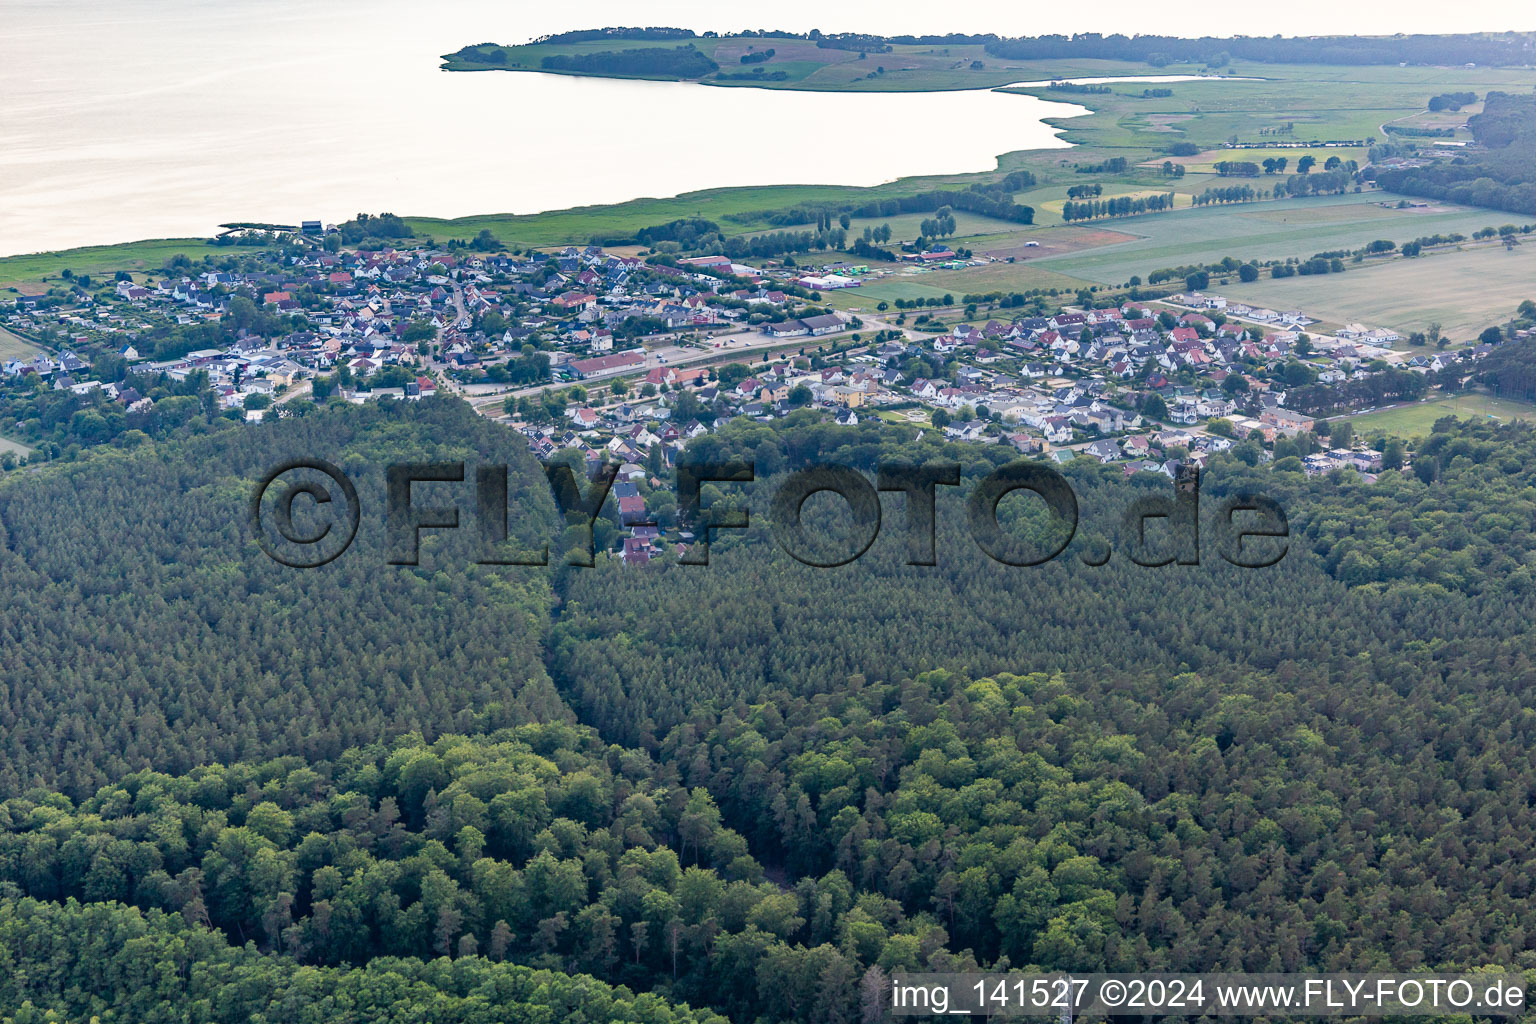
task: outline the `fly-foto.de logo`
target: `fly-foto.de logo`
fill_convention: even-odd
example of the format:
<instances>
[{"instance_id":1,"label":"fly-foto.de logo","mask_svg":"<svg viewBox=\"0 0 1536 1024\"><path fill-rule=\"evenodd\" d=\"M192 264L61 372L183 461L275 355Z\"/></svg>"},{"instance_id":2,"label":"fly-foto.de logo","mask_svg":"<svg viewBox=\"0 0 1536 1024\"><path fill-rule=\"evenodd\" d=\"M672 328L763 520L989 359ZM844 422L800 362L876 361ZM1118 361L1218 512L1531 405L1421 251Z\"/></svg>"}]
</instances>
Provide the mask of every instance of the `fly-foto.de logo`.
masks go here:
<instances>
[{"instance_id":1,"label":"fly-foto.de logo","mask_svg":"<svg viewBox=\"0 0 1536 1024\"><path fill-rule=\"evenodd\" d=\"M935 566L938 489L962 486L959 463L892 463L879 466L873 478L846 466L817 464L776 477L768 515L768 529L788 555L808 566L830 568L854 562L872 546L884 526L881 493L901 495L904 511L900 525L908 565ZM1279 562L1288 551L1289 525L1282 507L1267 496L1243 493L1226 497L1212 509L1201 511L1199 468L1187 464L1178 470L1169 492L1136 497L1119 517L1124 555L1139 566L1199 565L1203 545L1234 566L1263 569ZM384 531L388 565L418 565L423 531L474 529L479 544L478 565L539 566L550 564L549 544L509 551L509 470L505 464L480 464L470 474L464 462L393 463L385 469ZM258 482L247 513L258 544L274 560L294 568L316 568L335 560L351 546L362 524L362 503L348 474L324 459L296 459L275 467ZM964 522L972 540L990 559L1009 566L1035 566L1057 559L1077 536L1079 503L1067 478L1045 463L1019 460L996 469L972 485L965 497ZM677 467L675 490L679 518L694 534L677 559L681 564L709 565L710 540L722 530L745 530L751 527L751 511L739 502L702 502L703 484L747 484L757 480L752 461L683 463ZM566 462L554 461L542 465L563 522L576 524L585 536L564 554L567 565L595 565L594 527L619 470L610 463L584 482ZM1042 501L1054 524L1045 544L1019 537L999 520L999 504L1014 492L1030 492ZM807 500L820 493L834 494L847 508L834 555L803 516ZM1077 558L1085 565L1102 566L1115 554L1109 542L1082 545ZM451 485L452 502L442 503L440 486L431 502L420 500L420 485ZM657 527L658 523L627 521L629 527Z\"/></svg>"}]
</instances>

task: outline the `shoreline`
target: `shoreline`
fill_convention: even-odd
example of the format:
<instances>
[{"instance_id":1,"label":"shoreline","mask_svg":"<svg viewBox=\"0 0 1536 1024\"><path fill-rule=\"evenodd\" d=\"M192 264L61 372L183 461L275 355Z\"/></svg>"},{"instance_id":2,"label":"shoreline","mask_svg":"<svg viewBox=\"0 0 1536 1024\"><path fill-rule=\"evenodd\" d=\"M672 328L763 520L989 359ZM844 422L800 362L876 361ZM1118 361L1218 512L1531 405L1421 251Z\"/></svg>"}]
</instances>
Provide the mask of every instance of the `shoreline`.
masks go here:
<instances>
[{"instance_id":1,"label":"shoreline","mask_svg":"<svg viewBox=\"0 0 1536 1024\"><path fill-rule=\"evenodd\" d=\"M894 196L971 183L1006 172L1002 161L1020 154L1068 151L1081 146L1067 141L1064 146L1004 151L993 156L993 166L988 169L905 176L865 185L841 185L809 182L767 185L737 185L687 191L665 196L637 196L615 202L553 208L532 213L486 212L446 218L422 213L401 215L418 238L425 237L418 228L430 226L432 238L447 232L469 231L479 222L492 220L537 227L537 222L565 218L622 217L640 212L635 208L679 206L678 217L688 213L680 208L699 203L729 203L750 198L749 194L784 193L777 198L763 196L762 203L826 202L847 200L873 193ZM85 260L136 247L188 246L211 249L239 248L213 245L212 236L161 236L0 256L0 283L12 278L11 269L22 262L74 258ZM1092 115L1093 111L1085 108L1083 113L1057 115L1039 120L1059 139L1068 127L1055 123ZM537 246L560 244L560 240L529 243ZM666 220L663 209L653 215ZM773 209L772 205L758 205L756 209ZM743 216L750 212L750 206L736 215Z\"/></svg>"},{"instance_id":2,"label":"shoreline","mask_svg":"<svg viewBox=\"0 0 1536 1024\"><path fill-rule=\"evenodd\" d=\"M1166 82L1217 81L1266 81L1261 77L1205 74L1171 75L1156 67L1144 75L1131 73L1107 77L1067 74L1054 79L1035 81L1001 81L988 84L943 84L914 85L897 82L885 88L807 84L803 81L775 82L743 80L717 80L648 75L632 75L547 68L495 66L452 61L449 55L442 55L439 70L448 73L502 72L555 75L565 77L700 85L719 88L754 89L771 92L799 92L825 94L914 94L948 92L1004 92L1015 89L1046 88L1051 80L1076 84L1109 84L1142 80Z\"/></svg>"},{"instance_id":3,"label":"shoreline","mask_svg":"<svg viewBox=\"0 0 1536 1024\"><path fill-rule=\"evenodd\" d=\"M625 207L689 203L745 197L743 193L764 191L842 193L837 199L853 198L853 193L909 194L926 188L970 183L1005 172L1004 161L1009 157L1082 148L1084 144L1065 138L1073 121L1099 112L1091 103L1093 95L1071 94L1072 99L1043 95L1034 98L1075 110L1036 118L1062 145L1008 150L992 155L993 166L985 169L946 171L896 177L867 184L836 184L812 182L732 185L690 190L667 195L635 196L615 201L550 208L528 213L501 211L479 212L450 217L418 213L401 215L410 225L440 225L443 231L469 230L469 225L491 220L502 222L531 222L546 218L599 216L606 212L623 217ZM0 255L0 287L14 276L7 272L19 261L60 259L68 257L89 258L106 250L175 244L213 247L208 237L167 235ZM948 89L860 90L867 93L934 92L989 92L1013 95L1035 95L1031 90L1047 91L1045 87L1016 81L999 85ZM531 74L557 74L570 77L708 85L700 81L598 75L530 69L470 68L461 70L515 70ZM835 198L785 195L783 203L826 201ZM850 90L798 89L780 91L837 92ZM1094 81L1123 81L1144 75ZM1218 81L1220 76L1198 76ZM745 88L763 88L756 85L741 85Z\"/></svg>"}]
</instances>

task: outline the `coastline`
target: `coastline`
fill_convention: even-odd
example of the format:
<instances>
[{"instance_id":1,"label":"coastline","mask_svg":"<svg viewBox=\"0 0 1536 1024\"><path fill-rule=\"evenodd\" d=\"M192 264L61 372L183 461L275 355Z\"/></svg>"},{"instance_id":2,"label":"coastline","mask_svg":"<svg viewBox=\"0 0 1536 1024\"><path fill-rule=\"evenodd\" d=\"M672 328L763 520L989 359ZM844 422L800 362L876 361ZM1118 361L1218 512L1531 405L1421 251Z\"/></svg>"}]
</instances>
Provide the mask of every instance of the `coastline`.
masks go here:
<instances>
[{"instance_id":1,"label":"coastline","mask_svg":"<svg viewBox=\"0 0 1536 1024\"><path fill-rule=\"evenodd\" d=\"M768 230L772 225L754 215L799 203L827 203L897 197L939 188L964 187L994 178L1021 164L1029 154L1068 151L1079 144L1067 142L1061 149L1016 149L996 155L990 169L907 176L869 185L788 184L727 186L683 192L668 196L641 196L617 202L557 208L526 214L491 212L448 218L426 215L402 215L416 238L472 237L485 227L517 232L516 241L524 245L544 246L585 242L596 233L616 233L690 215L729 220L733 231ZM0 256L0 291L14 282L34 280L43 275L55 275L68 266L77 273L155 261L182 251L233 251L211 243L209 237L170 236ZM1083 113L1041 119L1059 138L1066 129L1061 123L1093 114L1088 108Z\"/></svg>"},{"instance_id":2,"label":"coastline","mask_svg":"<svg viewBox=\"0 0 1536 1024\"><path fill-rule=\"evenodd\" d=\"M734 231L766 230L774 225L753 219L753 213L804 203L814 203L897 197L936 188L963 187L989 180L1021 165L1031 155L1080 148L1084 143L1066 137L1073 122L1098 114L1093 95L1073 94L1070 99L1054 96L1042 88L1036 98L1075 110L1036 118L1062 145L1005 150L993 155L991 168L907 175L868 184L791 183L787 184L731 185L682 191L668 195L635 196L611 202L556 207L529 213L479 212L451 218L424 213L401 215L419 238L470 237L486 226L519 230L518 242L538 246L585 242L592 232L619 231L688 216L729 219ZM14 281L34 280L39 274L56 274L65 267L79 271L131 262L158 253L168 257L177 246L214 249L207 236L169 235L0 255L0 292ZM940 90L887 90L892 91L988 92L1035 96L1020 82L1001 86L977 86ZM555 74L576 78L626 78L528 69L530 74ZM665 81L669 80L629 77L632 81ZM711 84L686 80L679 84Z\"/></svg>"}]
</instances>

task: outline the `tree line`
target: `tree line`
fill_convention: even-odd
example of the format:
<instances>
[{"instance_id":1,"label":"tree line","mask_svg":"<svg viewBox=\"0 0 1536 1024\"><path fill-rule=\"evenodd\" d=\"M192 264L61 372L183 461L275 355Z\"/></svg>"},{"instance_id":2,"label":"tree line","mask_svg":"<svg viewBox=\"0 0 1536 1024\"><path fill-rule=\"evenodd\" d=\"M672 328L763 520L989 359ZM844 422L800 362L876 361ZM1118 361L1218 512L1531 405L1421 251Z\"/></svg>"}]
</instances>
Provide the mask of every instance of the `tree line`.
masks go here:
<instances>
[{"instance_id":1,"label":"tree line","mask_svg":"<svg viewBox=\"0 0 1536 1024\"><path fill-rule=\"evenodd\" d=\"M1062 219L1067 222L1105 217L1130 216L1171 209L1174 203L1174 193L1170 192L1143 196L1125 196L1077 201L1069 200L1063 204Z\"/></svg>"},{"instance_id":2,"label":"tree line","mask_svg":"<svg viewBox=\"0 0 1536 1024\"><path fill-rule=\"evenodd\" d=\"M1482 112L1468 119L1467 124L1482 151L1472 156L1440 159L1426 166L1375 169L1375 179L1382 188L1392 191L1530 215L1536 214L1536 178L1531 169L1536 158L1536 97L1494 91L1487 94Z\"/></svg>"},{"instance_id":3,"label":"tree line","mask_svg":"<svg viewBox=\"0 0 1536 1024\"><path fill-rule=\"evenodd\" d=\"M719 64L692 45L670 48L643 48L598 52L548 55L541 59L540 66L545 70L616 75L661 76L679 78L697 78L719 70Z\"/></svg>"}]
</instances>

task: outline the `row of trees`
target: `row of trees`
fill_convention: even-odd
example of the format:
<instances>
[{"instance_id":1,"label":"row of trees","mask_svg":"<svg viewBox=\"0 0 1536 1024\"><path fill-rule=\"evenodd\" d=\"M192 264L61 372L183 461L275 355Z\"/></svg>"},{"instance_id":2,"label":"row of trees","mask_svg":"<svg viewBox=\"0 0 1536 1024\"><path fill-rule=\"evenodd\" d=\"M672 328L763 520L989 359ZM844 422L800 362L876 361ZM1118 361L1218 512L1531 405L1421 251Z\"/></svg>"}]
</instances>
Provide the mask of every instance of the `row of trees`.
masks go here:
<instances>
[{"instance_id":1,"label":"row of trees","mask_svg":"<svg viewBox=\"0 0 1536 1024\"><path fill-rule=\"evenodd\" d=\"M948 207L941 207L934 218L925 218L920 223L921 237L928 238L946 237L954 234L956 230L956 223L952 210Z\"/></svg>"},{"instance_id":2,"label":"row of trees","mask_svg":"<svg viewBox=\"0 0 1536 1024\"><path fill-rule=\"evenodd\" d=\"M733 259L748 258L773 258L792 253L844 248L848 234L842 227L814 232L780 231L751 236L747 238L735 237L724 240L722 245L723 253Z\"/></svg>"},{"instance_id":3,"label":"row of trees","mask_svg":"<svg viewBox=\"0 0 1536 1024\"><path fill-rule=\"evenodd\" d=\"M1198 206L1256 201L1264 197L1263 193L1251 186L1243 185L1233 185L1206 189L1192 198L1193 205Z\"/></svg>"},{"instance_id":4,"label":"row of trees","mask_svg":"<svg viewBox=\"0 0 1536 1024\"><path fill-rule=\"evenodd\" d=\"M1169 192L1142 196L1125 196L1077 201L1069 200L1063 204L1062 219L1068 222L1105 217L1130 216L1170 209L1174 206L1174 193Z\"/></svg>"},{"instance_id":5,"label":"row of trees","mask_svg":"<svg viewBox=\"0 0 1536 1024\"><path fill-rule=\"evenodd\" d=\"M1214 165L1219 176L1243 176L1252 177L1259 175L1259 166L1253 162L1243 161L1229 161L1223 160Z\"/></svg>"}]
</instances>

